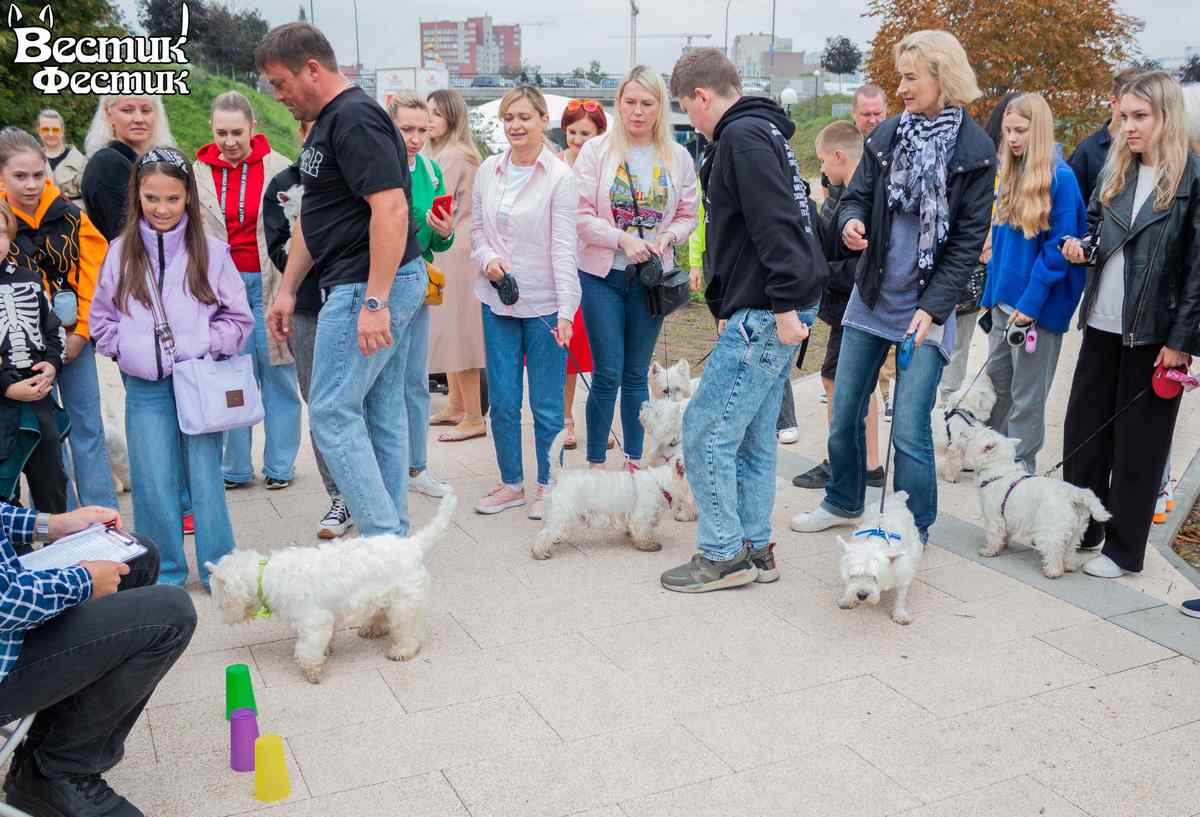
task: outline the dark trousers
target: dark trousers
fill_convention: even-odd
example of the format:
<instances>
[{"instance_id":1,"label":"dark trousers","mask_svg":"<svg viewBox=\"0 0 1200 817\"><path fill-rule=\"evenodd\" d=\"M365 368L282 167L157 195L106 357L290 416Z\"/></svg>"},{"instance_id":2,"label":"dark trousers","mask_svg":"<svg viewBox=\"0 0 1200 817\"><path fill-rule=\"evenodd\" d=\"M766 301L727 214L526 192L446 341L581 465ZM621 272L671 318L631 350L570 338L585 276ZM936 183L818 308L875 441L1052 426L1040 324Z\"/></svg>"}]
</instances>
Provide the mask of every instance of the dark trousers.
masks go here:
<instances>
[{"instance_id":1,"label":"dark trousers","mask_svg":"<svg viewBox=\"0 0 1200 817\"><path fill-rule=\"evenodd\" d=\"M0 723L38 711L26 740L18 752L21 762L33 758L40 773L47 778L102 773L116 765L123 757L125 739L140 715L155 687L187 647L196 625L196 613L189 595L179 587L155 584L159 570L158 551L151 542L141 540L150 552L130 563L131 572L121 580L121 592L84 603L27 632L18 662L0 684Z\"/></svg>"},{"instance_id":2,"label":"dark trousers","mask_svg":"<svg viewBox=\"0 0 1200 817\"><path fill-rule=\"evenodd\" d=\"M1074 375L1064 425L1064 455L1069 454L1143 391L1142 395L1115 421L1101 431L1064 464L1064 480L1094 491L1113 517L1103 525L1093 522L1083 540L1092 547L1104 541L1103 553L1126 571L1140 571L1143 567L1146 544L1164 468L1168 457L1180 400L1162 400L1149 387L1160 346L1124 347L1119 335L1086 328Z\"/></svg>"},{"instance_id":3,"label":"dark trousers","mask_svg":"<svg viewBox=\"0 0 1200 817\"><path fill-rule=\"evenodd\" d=\"M63 464L63 452L58 438L59 433L50 398L46 398L33 406L38 419L41 439L30 455L23 470L29 484L32 506L40 511L53 514L62 513L67 510L67 479Z\"/></svg>"}]
</instances>

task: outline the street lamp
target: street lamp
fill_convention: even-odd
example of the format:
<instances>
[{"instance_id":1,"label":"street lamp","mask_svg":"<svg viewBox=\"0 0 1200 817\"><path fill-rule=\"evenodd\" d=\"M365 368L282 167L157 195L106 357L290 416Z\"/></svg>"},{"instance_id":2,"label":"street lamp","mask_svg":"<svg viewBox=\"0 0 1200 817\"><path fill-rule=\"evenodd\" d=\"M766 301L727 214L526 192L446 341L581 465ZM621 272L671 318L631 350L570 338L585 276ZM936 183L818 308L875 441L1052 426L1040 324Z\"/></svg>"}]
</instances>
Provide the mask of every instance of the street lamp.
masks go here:
<instances>
[{"instance_id":1,"label":"street lamp","mask_svg":"<svg viewBox=\"0 0 1200 817\"><path fill-rule=\"evenodd\" d=\"M815 68L814 71L814 117L819 116L818 102L820 83L820 76L821 72L819 68Z\"/></svg>"},{"instance_id":2,"label":"street lamp","mask_svg":"<svg viewBox=\"0 0 1200 817\"><path fill-rule=\"evenodd\" d=\"M787 112L790 119L792 106L796 104L798 100L798 95L793 88L789 87L782 90L780 97L780 102Z\"/></svg>"},{"instance_id":3,"label":"street lamp","mask_svg":"<svg viewBox=\"0 0 1200 817\"><path fill-rule=\"evenodd\" d=\"M731 4L734 0L727 0L725 12L725 25L724 48L724 52L727 58L730 57L729 50L729 40L728 36L729 26L729 13Z\"/></svg>"}]
</instances>

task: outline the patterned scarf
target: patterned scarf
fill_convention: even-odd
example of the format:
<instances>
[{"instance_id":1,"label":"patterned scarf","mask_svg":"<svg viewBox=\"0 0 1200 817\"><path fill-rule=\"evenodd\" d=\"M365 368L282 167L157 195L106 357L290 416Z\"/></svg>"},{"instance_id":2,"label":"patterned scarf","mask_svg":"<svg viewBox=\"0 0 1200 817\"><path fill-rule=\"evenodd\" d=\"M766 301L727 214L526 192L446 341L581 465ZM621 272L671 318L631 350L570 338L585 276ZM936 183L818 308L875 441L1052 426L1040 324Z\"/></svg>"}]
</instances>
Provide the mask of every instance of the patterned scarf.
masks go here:
<instances>
[{"instance_id":1,"label":"patterned scarf","mask_svg":"<svg viewBox=\"0 0 1200 817\"><path fill-rule=\"evenodd\" d=\"M902 115L898 130L899 138L893 151L893 165L888 184L888 202L890 209L919 215L918 269L925 270L932 269L935 248L945 240L948 230L947 174L948 155L957 140L963 116L963 108L945 108L934 119L906 112Z\"/></svg>"}]
</instances>

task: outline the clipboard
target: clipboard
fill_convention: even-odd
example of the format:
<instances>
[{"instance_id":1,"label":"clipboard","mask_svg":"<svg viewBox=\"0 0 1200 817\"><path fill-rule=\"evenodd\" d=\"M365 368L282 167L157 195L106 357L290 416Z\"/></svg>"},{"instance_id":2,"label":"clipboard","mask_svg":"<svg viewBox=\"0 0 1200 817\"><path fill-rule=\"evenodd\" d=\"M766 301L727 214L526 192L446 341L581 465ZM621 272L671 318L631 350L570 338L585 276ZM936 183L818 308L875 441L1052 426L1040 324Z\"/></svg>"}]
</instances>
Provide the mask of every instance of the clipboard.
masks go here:
<instances>
[{"instance_id":1,"label":"clipboard","mask_svg":"<svg viewBox=\"0 0 1200 817\"><path fill-rule=\"evenodd\" d=\"M147 552L134 536L117 528L96 524L78 532L65 536L46 546L19 557L18 561L24 570L37 571L61 569L78 565L82 561L105 561L128 562Z\"/></svg>"}]
</instances>

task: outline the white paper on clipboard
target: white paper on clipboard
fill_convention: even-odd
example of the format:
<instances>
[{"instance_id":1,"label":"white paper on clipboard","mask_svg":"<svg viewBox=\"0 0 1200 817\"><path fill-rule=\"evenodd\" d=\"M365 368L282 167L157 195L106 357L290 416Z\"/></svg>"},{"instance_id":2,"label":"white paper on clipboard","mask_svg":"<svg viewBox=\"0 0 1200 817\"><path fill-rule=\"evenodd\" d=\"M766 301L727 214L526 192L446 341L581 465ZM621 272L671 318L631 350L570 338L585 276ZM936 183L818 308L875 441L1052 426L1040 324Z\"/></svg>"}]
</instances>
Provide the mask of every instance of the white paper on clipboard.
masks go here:
<instances>
[{"instance_id":1,"label":"white paper on clipboard","mask_svg":"<svg viewBox=\"0 0 1200 817\"><path fill-rule=\"evenodd\" d=\"M19 557L19 561L23 569L33 571L59 569L75 566L82 561L104 561L127 562L147 552L132 536L122 531L97 524L77 533L63 537L44 547Z\"/></svg>"}]
</instances>

